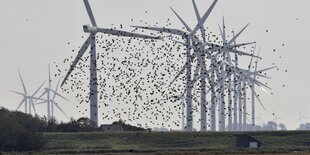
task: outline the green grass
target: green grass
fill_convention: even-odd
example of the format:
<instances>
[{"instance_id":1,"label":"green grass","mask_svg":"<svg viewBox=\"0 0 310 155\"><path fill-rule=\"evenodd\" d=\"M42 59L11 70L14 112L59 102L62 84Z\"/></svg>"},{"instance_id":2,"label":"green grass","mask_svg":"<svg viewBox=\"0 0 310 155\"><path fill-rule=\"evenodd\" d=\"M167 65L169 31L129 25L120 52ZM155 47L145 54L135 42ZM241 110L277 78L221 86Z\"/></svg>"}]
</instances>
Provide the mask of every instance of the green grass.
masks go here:
<instances>
[{"instance_id":1,"label":"green grass","mask_svg":"<svg viewBox=\"0 0 310 155\"><path fill-rule=\"evenodd\" d=\"M104 132L82 133L43 133L44 137L48 140L47 147L47 152L54 153L105 153L110 152L114 153L125 152L142 152L146 153L151 152L151 153L164 151L173 152L196 151L200 152L221 153L229 153L234 152L245 153L262 153L266 152L273 153L278 153L300 151L304 151L310 153L310 147L303 147L303 142L310 142L310 131L279 131L277 132L248 132L248 134L259 140L263 143L263 147L259 149L253 149L255 150L236 148L235 145L235 134L239 134L236 132L110 132L102 133Z\"/></svg>"}]
</instances>

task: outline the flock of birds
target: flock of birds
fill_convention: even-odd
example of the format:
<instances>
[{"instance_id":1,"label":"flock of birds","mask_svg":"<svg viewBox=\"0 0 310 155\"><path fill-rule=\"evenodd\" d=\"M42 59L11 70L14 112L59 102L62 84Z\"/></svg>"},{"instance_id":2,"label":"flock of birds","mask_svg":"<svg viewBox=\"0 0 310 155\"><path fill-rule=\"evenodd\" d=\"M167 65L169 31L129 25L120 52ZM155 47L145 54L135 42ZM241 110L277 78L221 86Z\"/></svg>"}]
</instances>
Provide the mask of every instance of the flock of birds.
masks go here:
<instances>
[{"instance_id":1,"label":"flock of birds","mask_svg":"<svg viewBox=\"0 0 310 155\"><path fill-rule=\"evenodd\" d=\"M185 93L186 75L182 74L175 83L171 84L172 81L182 68L181 64L186 64L186 48L179 42L183 41L182 37L175 35L166 35L162 32L150 33L155 36L160 36L164 40L148 40L110 36L108 37L104 34L96 36L96 42L99 48L97 53L99 90L99 101L98 106L101 111L101 119L108 121L120 119L145 127L160 126L169 128L173 126L182 126L186 128L184 107L186 109L186 104L184 100L182 101L180 95ZM69 79L68 83L62 87L64 92L69 93L75 93L75 96L78 101L76 107L81 115L88 116L89 94L89 62L90 56L84 56ZM199 113L200 83L196 82L194 86L193 94L192 98L194 102L192 109L193 113ZM65 58L61 67L55 62L58 72L55 76L62 76L68 71L61 68L64 66L69 66L73 60L77 49L72 50L73 55L69 58ZM219 39L223 36L210 32L205 35L209 43L220 44L224 43ZM254 54L254 45L242 49L247 50ZM217 61L221 64L223 55L217 53ZM170 26L174 24L168 18L164 26ZM142 29L136 28L131 32L137 32L142 33L146 31ZM118 26L112 29L123 29L123 24ZM225 118L230 113L225 108ZM208 113L208 123L211 118L211 113ZM158 22L152 26L156 27L159 26ZM191 63L195 64L198 60L196 59ZM140 23L148 23L140 20ZM200 123L199 117L196 122ZM220 89L216 89L218 94ZM207 127L210 128L210 122ZM211 88L208 84L206 87ZM217 113L221 110L217 109ZM227 85L227 80L224 84Z\"/></svg>"},{"instance_id":2,"label":"flock of birds","mask_svg":"<svg viewBox=\"0 0 310 155\"><path fill-rule=\"evenodd\" d=\"M97 46L97 55L98 101L99 114L103 121L113 121L121 119L146 128L157 126L169 128L177 126L186 129L188 122L201 123L202 119L198 113L202 113L205 109L206 119L205 130L214 130L215 126L211 123L217 118L218 129L226 130L221 126L232 115L234 110L245 114L245 124L250 114L243 110L249 97L244 97L245 104L240 107L232 107L232 100L230 105L224 102L228 99L228 95L236 92L239 97L245 96L244 92L249 92L254 85L258 85L268 87L266 83L259 82L259 78L268 78L265 72L270 69L280 70L273 62L272 67L257 71L253 80L255 65L260 60L260 56L255 56L256 46L254 42L241 44L237 44L235 40L239 34L234 34L234 31L228 34L223 20L223 26L220 30L220 34L213 32L199 23L199 18L196 31L201 30L199 34L195 34L190 42L184 41L185 37L172 32L168 27L173 27L173 22L168 18L166 23L160 24L158 23L151 25L145 21L139 20L145 26L138 26L131 32L145 33L145 31L154 30L154 27L161 28L161 31L150 31L152 36L156 36L162 39L143 39L127 38L103 34L94 36ZM88 116L90 100L89 101L90 91L89 79L90 69L90 54L85 54L81 59L66 82L62 87L62 92L75 95L76 101L75 106L80 116ZM54 62L54 66L58 72L53 75L63 79L68 71L67 67L72 63L75 57L76 53L81 47L73 47L69 41L68 45L72 50L72 56L66 58L61 62ZM233 83L236 79L226 78L239 73L239 72L248 73L247 79L251 77L253 84ZM243 69L238 65L238 57L243 57L246 53L251 61L250 65ZM176 32L185 32L185 36L189 33L185 31L191 30L173 9L173 11L184 26ZM202 107L201 99L203 95L201 93L204 88L210 93L204 92L206 97L206 104ZM184 95L191 86L191 94L190 98L193 103L188 107L189 96ZM194 66L190 71L192 75L184 74L188 65ZM116 27L111 29L124 29L123 24ZM190 119L185 110L190 108ZM201 69L203 63L205 67L205 73ZM206 80L199 80L203 74ZM197 16L197 7L193 1ZM206 53L201 50L202 47L206 49ZM185 51L191 51L189 56ZM241 92L236 89L239 85ZM190 64L187 58L191 57ZM259 98L258 93L255 98ZM200 17L201 20L205 17ZM213 4L214 6L217 0ZM188 84L190 80L190 86Z\"/></svg>"}]
</instances>

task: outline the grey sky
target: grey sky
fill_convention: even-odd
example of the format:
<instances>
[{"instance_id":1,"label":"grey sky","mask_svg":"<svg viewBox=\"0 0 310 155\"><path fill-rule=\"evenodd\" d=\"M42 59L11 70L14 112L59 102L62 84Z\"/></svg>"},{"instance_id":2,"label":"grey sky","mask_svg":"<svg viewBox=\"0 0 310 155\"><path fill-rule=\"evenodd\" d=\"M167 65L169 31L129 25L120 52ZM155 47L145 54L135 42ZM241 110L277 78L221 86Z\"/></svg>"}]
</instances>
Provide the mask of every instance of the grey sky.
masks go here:
<instances>
[{"instance_id":1,"label":"grey sky","mask_svg":"<svg viewBox=\"0 0 310 155\"><path fill-rule=\"evenodd\" d=\"M278 116L284 118L278 121L285 123L291 129L295 129L298 123L298 110L309 119L304 121L310 121L308 99L308 90L310 86L309 72L307 67L310 66L308 47L307 47L310 34L310 10L306 7L310 5L310 0L220 0L211 15L206 24L212 31L218 33L218 26L221 22L222 16L225 16L227 30L234 29L238 31L249 22L250 25L238 41L256 41L262 48L261 55L263 59L260 63L260 68L269 67L274 62L281 70L268 72L273 79L267 81L272 88L274 95L264 95L262 91L260 93L267 110L258 109L260 116L264 121L272 120L272 113L276 112ZM71 56L71 50L81 45L84 41L81 37L84 33L81 25L90 23L85 10L82 0L0 0L0 17L1 23L0 36L1 54L0 68L1 72L0 89L1 98L0 105L15 110L21 98L8 90L22 90L17 71L20 70L29 91L34 91L47 77L47 63L60 62L66 57ZM130 25L141 25L137 20L141 19L150 23L158 22L164 23L168 17L176 25L181 26L169 7L173 7L192 27L197 23L192 5L191 0L90 0L98 26L109 28L112 24L116 25L123 24L126 30L130 30ZM74 97L66 95L72 101L62 106L69 116L79 117L74 107ZM209 7L211 0L196 0L201 13ZM44 115L46 107L38 106L39 114ZM60 120L67 120L57 111ZM248 63L248 59L243 59L244 63ZM136 19L132 23L131 19ZM273 49L277 50L274 54Z\"/></svg>"}]
</instances>

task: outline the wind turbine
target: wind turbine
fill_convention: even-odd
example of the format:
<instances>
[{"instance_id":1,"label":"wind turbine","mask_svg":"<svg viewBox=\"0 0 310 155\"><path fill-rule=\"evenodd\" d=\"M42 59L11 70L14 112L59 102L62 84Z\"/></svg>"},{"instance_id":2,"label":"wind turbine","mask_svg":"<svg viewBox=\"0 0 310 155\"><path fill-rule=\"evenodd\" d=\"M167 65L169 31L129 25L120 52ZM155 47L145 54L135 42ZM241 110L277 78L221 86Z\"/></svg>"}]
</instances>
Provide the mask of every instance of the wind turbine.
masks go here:
<instances>
[{"instance_id":1,"label":"wind turbine","mask_svg":"<svg viewBox=\"0 0 310 155\"><path fill-rule=\"evenodd\" d=\"M52 82L50 74L50 66L48 63L48 87L44 89L44 92L40 95L39 99L40 98L46 94L48 98L43 101L35 104L41 104L46 103L47 105L47 120L50 120L54 118L54 104L68 119L68 117L55 101L56 96L58 96L67 101L70 101L57 92L58 90L60 79L59 80L57 84L56 88L54 91L51 87L51 82ZM50 96L53 95L53 97Z\"/></svg>"},{"instance_id":2,"label":"wind turbine","mask_svg":"<svg viewBox=\"0 0 310 155\"><path fill-rule=\"evenodd\" d=\"M55 100L56 98L56 96L58 96L62 98L67 101L70 101L58 93L59 83L60 83L60 79L59 79L55 90L53 90L49 88L45 88L45 92L40 96L42 96L46 94L49 94L53 96L54 97L49 97L48 96L49 100L45 100L41 102L35 104L41 104L46 103L50 105L49 107L50 111L47 113L50 113L49 119L54 118L54 106L56 106L69 120L69 118L64 111Z\"/></svg>"},{"instance_id":3,"label":"wind turbine","mask_svg":"<svg viewBox=\"0 0 310 155\"><path fill-rule=\"evenodd\" d=\"M97 27L97 24L94 17L92 10L88 1L89 0L84 0L84 4L86 8L89 17L92 25L85 25L84 24L83 29L85 33L89 33L89 36L84 43L78 53L78 54L69 69L66 75L61 84L61 86L63 86L82 57L88 48L89 46L90 48L90 97L89 95L90 101L90 118L97 126L98 124L98 81L97 76L96 47L96 42L95 38L97 33L102 33L112 35L128 37L140 38L147 39L159 39L159 37L156 37L139 34L124 31Z\"/></svg>"},{"instance_id":4,"label":"wind turbine","mask_svg":"<svg viewBox=\"0 0 310 155\"><path fill-rule=\"evenodd\" d=\"M255 117L256 119L255 112L255 95L254 93L255 89L255 85L252 85L252 91L251 95L252 103L252 116L251 114L252 118L252 125L254 128L256 124L255 123ZM255 64L254 72L257 72L257 68L259 60L257 57ZM257 77L254 73L253 78L254 79L258 78ZM250 63L248 71L249 70L251 69L251 63ZM259 49L258 54L259 56L260 54L260 50L262 49ZM255 53L255 48L254 51Z\"/></svg>"},{"instance_id":5,"label":"wind turbine","mask_svg":"<svg viewBox=\"0 0 310 155\"><path fill-rule=\"evenodd\" d=\"M45 82L43 82L39 88L31 95L28 95L27 90L24 83L20 72L19 73L18 71L19 75L23 88L24 92L10 91L12 92L23 96L23 98L16 110L18 110L22 105L23 103L25 107L25 113L29 113L29 114L33 113L31 111L32 108L34 110L34 114L36 114L36 110L34 105L34 101L33 101L34 99L39 100L41 100L39 96L39 98L35 97L34 97L42 87L43 86Z\"/></svg>"},{"instance_id":6,"label":"wind turbine","mask_svg":"<svg viewBox=\"0 0 310 155\"><path fill-rule=\"evenodd\" d=\"M255 84L251 83L248 81L244 81L245 85L247 82L251 89L251 94L252 102L251 107L252 105L251 109L252 113L252 125L254 128L255 124ZM260 76L257 74L262 72L258 71L258 63L259 59L257 58L256 62L255 63L254 72L249 72L245 74L253 74L250 76L253 76L253 80L257 80L257 76ZM244 116L242 117L246 117L246 102L244 99ZM250 71L252 64L252 62L253 56L248 67L248 71ZM265 69L265 71L268 70L276 68L276 66L274 67L272 67ZM258 57L260 55L260 50L262 49L259 49L258 53ZM244 94L246 93L246 89L244 87ZM269 78L270 79L269 77L265 76L265 78ZM265 92L266 92L261 86L260 86L264 91ZM253 52L255 52L255 47L254 50ZM267 86L266 88L268 88ZM245 121L245 118L244 119Z\"/></svg>"}]
</instances>

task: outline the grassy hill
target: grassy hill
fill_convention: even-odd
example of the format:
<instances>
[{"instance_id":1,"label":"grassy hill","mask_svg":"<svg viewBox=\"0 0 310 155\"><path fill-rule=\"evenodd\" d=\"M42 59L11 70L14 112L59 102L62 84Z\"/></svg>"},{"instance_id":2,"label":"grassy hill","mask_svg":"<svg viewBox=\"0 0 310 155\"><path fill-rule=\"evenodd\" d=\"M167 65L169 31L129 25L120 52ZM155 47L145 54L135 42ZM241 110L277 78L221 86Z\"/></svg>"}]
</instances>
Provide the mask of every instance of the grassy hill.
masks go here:
<instances>
[{"instance_id":1,"label":"grassy hill","mask_svg":"<svg viewBox=\"0 0 310 155\"><path fill-rule=\"evenodd\" d=\"M123 152L144 153L156 153L154 154L165 152L173 153L177 152L182 153L190 153L194 154L203 153L230 153L234 152L245 153L281 153L298 151L299 152L306 152L310 153L310 147L304 147L302 142L310 142L310 131L278 131L276 132L248 132L248 134L259 140L263 143L263 147L258 149L243 149L235 147L235 135L241 133L235 132L111 132L105 133L101 132L79 133L44 133L44 136L47 140L47 152L52 153L119 153Z\"/></svg>"}]
</instances>

